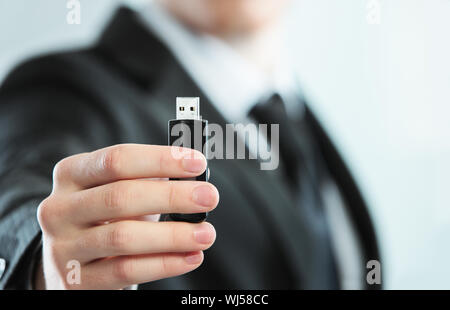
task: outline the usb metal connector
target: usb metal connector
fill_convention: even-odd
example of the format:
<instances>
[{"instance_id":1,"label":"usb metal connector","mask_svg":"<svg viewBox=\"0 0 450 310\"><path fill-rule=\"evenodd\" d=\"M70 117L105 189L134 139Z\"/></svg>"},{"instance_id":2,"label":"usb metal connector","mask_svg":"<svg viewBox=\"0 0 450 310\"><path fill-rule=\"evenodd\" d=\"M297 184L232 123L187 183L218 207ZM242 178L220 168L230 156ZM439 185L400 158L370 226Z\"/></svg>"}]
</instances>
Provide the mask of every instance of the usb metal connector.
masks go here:
<instances>
[{"instance_id":1,"label":"usb metal connector","mask_svg":"<svg viewBox=\"0 0 450 310\"><path fill-rule=\"evenodd\" d=\"M199 120L201 119L200 114L200 102L199 97L177 97L176 100L176 119L179 120L185 120L190 119L195 120Z\"/></svg>"}]
</instances>

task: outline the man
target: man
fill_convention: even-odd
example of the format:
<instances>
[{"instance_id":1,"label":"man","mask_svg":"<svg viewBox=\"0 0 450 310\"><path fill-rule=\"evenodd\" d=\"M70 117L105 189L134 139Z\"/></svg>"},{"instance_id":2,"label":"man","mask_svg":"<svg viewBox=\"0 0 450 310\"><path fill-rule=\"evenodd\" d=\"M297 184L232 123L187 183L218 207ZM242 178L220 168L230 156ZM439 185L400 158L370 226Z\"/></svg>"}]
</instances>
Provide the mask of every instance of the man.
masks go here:
<instances>
[{"instance_id":1,"label":"man","mask_svg":"<svg viewBox=\"0 0 450 310\"><path fill-rule=\"evenodd\" d=\"M296 289L377 288L366 284L365 265L368 260L380 259L372 226L365 204L340 157L303 101L294 77L283 53L284 44L278 40L278 23L288 1L270 0L260 1L160 0L136 12L121 8L95 46L89 49L37 58L22 65L11 73L0 90L1 161L0 166L0 254L6 265L0 284L2 288L91 289L120 289L136 284L148 289L195 289L206 288L245 289ZM184 159L174 158L166 140L168 120L174 117L174 101L176 96L197 96L201 98L201 115L211 123L222 125L250 120L255 123L280 124L280 168L271 171L261 170L257 160L210 160L211 183L192 181L168 181L167 178L187 178L202 174L206 168L205 158L200 153L186 150ZM159 213L196 213L211 211L208 223L158 222ZM68 266L74 262L80 265L80 281L67 281Z\"/></svg>"}]
</instances>

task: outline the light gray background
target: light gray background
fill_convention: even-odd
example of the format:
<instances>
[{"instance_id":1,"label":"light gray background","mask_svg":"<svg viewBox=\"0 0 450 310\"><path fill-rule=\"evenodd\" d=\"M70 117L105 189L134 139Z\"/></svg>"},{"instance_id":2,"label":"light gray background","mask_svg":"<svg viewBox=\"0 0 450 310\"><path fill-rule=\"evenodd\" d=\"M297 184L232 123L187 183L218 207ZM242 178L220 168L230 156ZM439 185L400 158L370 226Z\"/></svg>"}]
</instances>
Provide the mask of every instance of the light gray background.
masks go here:
<instances>
[{"instance_id":1,"label":"light gray background","mask_svg":"<svg viewBox=\"0 0 450 310\"><path fill-rule=\"evenodd\" d=\"M305 89L321 119L325 121L330 132L350 164L370 204L381 242L384 259L382 266L385 272L384 282L388 288L402 289L417 288L450 288L450 271L446 264L450 261L449 239L450 235L450 116L450 43L448 39L450 26L450 0L380 0L382 7L380 25L367 24L367 0L296 0L289 20L293 50L297 56L297 67ZM0 0L0 81L15 63L31 55L51 50L87 44L96 37L100 28L119 1L107 0L82 0L82 25L66 25L66 0Z\"/></svg>"}]
</instances>

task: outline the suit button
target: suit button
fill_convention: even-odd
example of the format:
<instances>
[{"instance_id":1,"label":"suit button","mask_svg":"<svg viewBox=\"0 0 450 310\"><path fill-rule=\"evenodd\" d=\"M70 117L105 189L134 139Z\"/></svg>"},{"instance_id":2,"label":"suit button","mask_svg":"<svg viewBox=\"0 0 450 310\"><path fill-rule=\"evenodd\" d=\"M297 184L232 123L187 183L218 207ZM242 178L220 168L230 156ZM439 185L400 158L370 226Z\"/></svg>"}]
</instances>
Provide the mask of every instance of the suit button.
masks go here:
<instances>
[{"instance_id":1,"label":"suit button","mask_svg":"<svg viewBox=\"0 0 450 310\"><path fill-rule=\"evenodd\" d=\"M0 279L1 279L6 269L6 260L2 258L0 258Z\"/></svg>"}]
</instances>

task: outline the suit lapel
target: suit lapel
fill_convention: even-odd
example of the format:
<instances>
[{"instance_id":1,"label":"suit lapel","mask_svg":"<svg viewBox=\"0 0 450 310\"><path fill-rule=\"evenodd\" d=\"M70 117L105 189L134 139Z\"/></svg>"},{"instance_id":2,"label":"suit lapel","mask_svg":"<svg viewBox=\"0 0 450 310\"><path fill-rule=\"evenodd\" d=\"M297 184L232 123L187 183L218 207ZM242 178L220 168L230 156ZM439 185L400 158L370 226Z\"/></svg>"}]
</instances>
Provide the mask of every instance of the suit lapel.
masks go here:
<instances>
[{"instance_id":1,"label":"suit lapel","mask_svg":"<svg viewBox=\"0 0 450 310\"><path fill-rule=\"evenodd\" d=\"M328 168L331 174L344 197L345 204L358 234L359 241L364 256L362 261L367 262L371 260L376 260L381 261L381 257L376 237L375 230L368 211L368 208L356 184L354 179L345 163L327 134L317 119L313 114L310 109L306 108L306 117L311 126L316 137ZM381 287L367 284L365 289L378 289Z\"/></svg>"}]
</instances>

